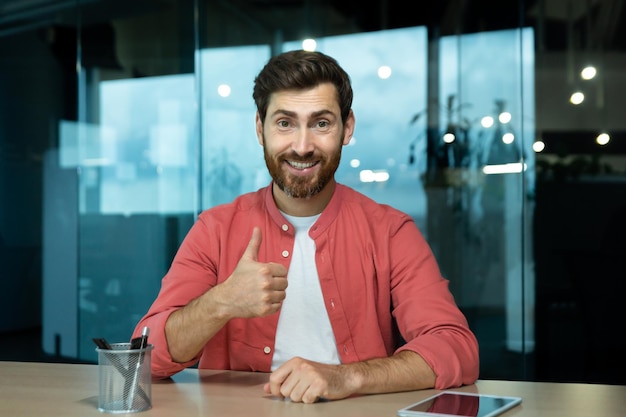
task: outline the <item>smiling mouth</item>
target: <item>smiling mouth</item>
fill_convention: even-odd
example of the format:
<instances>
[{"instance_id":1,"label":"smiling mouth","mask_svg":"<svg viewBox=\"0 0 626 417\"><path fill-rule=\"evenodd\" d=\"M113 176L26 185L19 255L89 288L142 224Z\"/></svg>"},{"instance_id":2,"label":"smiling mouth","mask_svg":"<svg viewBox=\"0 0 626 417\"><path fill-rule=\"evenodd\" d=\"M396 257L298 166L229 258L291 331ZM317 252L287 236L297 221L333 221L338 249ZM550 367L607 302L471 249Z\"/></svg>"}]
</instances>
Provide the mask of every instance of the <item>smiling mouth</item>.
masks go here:
<instances>
[{"instance_id":1,"label":"smiling mouth","mask_svg":"<svg viewBox=\"0 0 626 417\"><path fill-rule=\"evenodd\" d=\"M311 162L291 161L286 161L290 166L294 168L299 170L303 170L311 167L317 164L317 162Z\"/></svg>"}]
</instances>

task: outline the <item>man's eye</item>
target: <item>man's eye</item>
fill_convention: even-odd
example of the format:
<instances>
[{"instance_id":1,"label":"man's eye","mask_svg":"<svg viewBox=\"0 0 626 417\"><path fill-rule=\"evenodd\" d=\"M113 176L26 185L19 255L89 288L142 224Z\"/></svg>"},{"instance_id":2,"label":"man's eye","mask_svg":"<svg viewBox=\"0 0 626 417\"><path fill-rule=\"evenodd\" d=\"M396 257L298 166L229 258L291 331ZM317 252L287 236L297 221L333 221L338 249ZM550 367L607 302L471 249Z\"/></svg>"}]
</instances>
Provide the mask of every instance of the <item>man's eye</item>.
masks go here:
<instances>
[{"instance_id":1,"label":"man's eye","mask_svg":"<svg viewBox=\"0 0 626 417\"><path fill-rule=\"evenodd\" d=\"M321 128L325 128L329 126L329 122L325 120L321 120L317 122L317 127Z\"/></svg>"},{"instance_id":2,"label":"man's eye","mask_svg":"<svg viewBox=\"0 0 626 417\"><path fill-rule=\"evenodd\" d=\"M279 127L284 128L289 127L289 122L284 120L279 120L281 121L277 121L279 122L277 123Z\"/></svg>"}]
</instances>

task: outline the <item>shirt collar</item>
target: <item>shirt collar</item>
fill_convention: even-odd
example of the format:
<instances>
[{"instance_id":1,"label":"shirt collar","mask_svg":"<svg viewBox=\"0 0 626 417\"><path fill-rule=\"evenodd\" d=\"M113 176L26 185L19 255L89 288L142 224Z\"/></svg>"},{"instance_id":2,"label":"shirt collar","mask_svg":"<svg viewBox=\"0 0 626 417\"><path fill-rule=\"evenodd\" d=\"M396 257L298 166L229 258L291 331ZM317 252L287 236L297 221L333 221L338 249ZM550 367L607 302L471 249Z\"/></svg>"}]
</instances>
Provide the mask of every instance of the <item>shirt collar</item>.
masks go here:
<instances>
[{"instance_id":1,"label":"shirt collar","mask_svg":"<svg viewBox=\"0 0 626 417\"><path fill-rule=\"evenodd\" d=\"M310 230L311 237L314 238L326 230L339 214L345 190L345 186L341 184L337 183L333 194L328 204ZM272 193L272 189L273 183L271 183L264 189L264 197L265 203L268 213L272 219L279 227L286 223L289 223L283 215L282 215L275 202ZM291 232L294 233L293 226Z\"/></svg>"}]
</instances>

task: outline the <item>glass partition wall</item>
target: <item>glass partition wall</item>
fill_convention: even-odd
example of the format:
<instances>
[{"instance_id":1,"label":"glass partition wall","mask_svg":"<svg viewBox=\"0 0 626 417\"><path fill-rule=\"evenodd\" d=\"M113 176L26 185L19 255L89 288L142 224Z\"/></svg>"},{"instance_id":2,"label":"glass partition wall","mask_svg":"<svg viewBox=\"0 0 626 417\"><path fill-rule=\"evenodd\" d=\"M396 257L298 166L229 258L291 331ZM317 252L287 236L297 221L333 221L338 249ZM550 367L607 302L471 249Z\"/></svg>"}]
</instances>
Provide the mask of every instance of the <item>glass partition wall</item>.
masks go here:
<instances>
[{"instance_id":1,"label":"glass partition wall","mask_svg":"<svg viewBox=\"0 0 626 417\"><path fill-rule=\"evenodd\" d=\"M583 305L569 274L562 273L563 262L580 276L593 265L575 257L576 244L564 253L563 233L550 226L555 222L569 229L557 211L576 201L579 186L592 188L600 182L614 198L624 180L624 165L617 155L604 164L597 154L591 157L603 171L560 180L557 164L572 156L558 151L559 142L544 139L559 128L561 103L554 103L552 118L538 112L550 87L563 96L568 77L546 80L564 54L547 52L537 2L517 2L505 9L457 7L450 1L440 10L409 17L403 6L389 1L372 2L370 9L349 2L180 0L123 2L110 0L68 2L40 1L30 8L13 1L2 8L0 86L15 103L34 81L44 87L44 100L31 93L31 103L15 121L8 98L0 98L6 116L0 116L0 197L0 233L9 245L29 238L41 261L40 299L43 350L52 355L83 361L96 361L92 337L124 341L154 298L178 246L199 212L270 183L254 128L253 78L271 55L290 49L313 48L334 56L351 76L355 93L354 108L357 124L353 140L344 150L336 180L411 214L431 245L455 297L480 341L482 378L613 381L596 354L607 352L588 346L588 312L592 305ZM11 192L28 179L13 177L20 172L42 180L32 188L41 194L35 205ZM18 228L36 214L19 210L40 209L40 239L35 230L25 239ZM41 158L35 165L9 153L13 147L23 151L34 148ZM625 99L611 98L605 88L605 126L611 125L611 106ZM564 362L581 352L582 366L574 371ZM15 287L21 278L10 271L3 284ZM599 246L589 242L584 253L600 256ZM32 68L46 64L45 76Z\"/></svg>"}]
</instances>

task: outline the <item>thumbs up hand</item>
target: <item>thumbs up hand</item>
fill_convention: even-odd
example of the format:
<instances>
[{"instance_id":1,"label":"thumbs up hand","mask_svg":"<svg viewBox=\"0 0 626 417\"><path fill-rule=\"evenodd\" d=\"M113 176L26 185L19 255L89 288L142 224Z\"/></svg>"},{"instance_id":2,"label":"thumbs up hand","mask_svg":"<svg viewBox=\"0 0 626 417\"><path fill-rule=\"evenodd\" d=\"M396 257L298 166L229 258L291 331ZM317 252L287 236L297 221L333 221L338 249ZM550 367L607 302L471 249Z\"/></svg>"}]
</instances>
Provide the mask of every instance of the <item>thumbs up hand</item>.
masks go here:
<instances>
[{"instance_id":1,"label":"thumbs up hand","mask_svg":"<svg viewBox=\"0 0 626 417\"><path fill-rule=\"evenodd\" d=\"M245 318L265 316L277 312L286 296L287 280L287 270L283 265L276 263L264 263L258 262L258 254L262 239L262 233L259 227L255 227L248 245L231 276L221 285L222 302L228 305L230 312L229 316Z\"/></svg>"}]
</instances>

